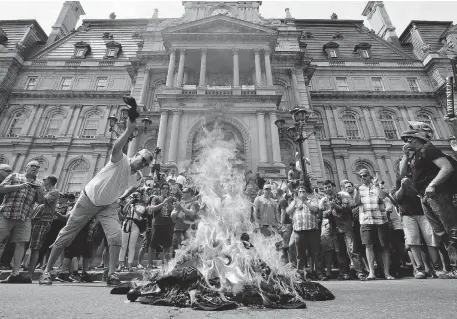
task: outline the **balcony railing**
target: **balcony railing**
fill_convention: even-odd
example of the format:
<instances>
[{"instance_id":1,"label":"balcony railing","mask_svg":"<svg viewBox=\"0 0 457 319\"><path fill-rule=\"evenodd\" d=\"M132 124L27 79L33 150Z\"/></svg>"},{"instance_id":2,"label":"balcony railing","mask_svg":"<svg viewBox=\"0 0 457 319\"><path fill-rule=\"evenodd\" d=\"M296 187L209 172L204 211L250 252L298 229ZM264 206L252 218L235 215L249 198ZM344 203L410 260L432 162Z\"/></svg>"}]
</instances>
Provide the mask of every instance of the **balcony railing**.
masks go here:
<instances>
[{"instance_id":1,"label":"balcony railing","mask_svg":"<svg viewBox=\"0 0 457 319\"><path fill-rule=\"evenodd\" d=\"M229 86L207 86L206 93L206 94L213 95L231 95L232 93L232 86L228 85Z\"/></svg>"}]
</instances>

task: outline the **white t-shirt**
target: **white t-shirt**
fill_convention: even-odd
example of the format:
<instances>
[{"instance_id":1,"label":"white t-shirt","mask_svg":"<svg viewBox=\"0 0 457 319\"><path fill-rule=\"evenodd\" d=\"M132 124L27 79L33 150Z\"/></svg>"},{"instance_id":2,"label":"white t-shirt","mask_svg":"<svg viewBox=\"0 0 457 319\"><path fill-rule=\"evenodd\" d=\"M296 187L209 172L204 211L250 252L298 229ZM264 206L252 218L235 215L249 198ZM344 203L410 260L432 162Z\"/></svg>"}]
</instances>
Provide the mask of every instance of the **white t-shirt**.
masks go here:
<instances>
[{"instance_id":1,"label":"white t-shirt","mask_svg":"<svg viewBox=\"0 0 457 319\"><path fill-rule=\"evenodd\" d=\"M183 187L186 183L186 178L182 175L178 175L176 178L176 183L179 184L183 185Z\"/></svg>"},{"instance_id":2,"label":"white t-shirt","mask_svg":"<svg viewBox=\"0 0 457 319\"><path fill-rule=\"evenodd\" d=\"M114 163L110 160L108 164L100 170L100 172L85 186L85 192L93 204L97 206L104 206L109 205L117 201L117 200L129 187L136 187L141 184L142 176L141 172L138 172L132 175L129 161L126 155L124 153L122 158L119 162Z\"/></svg>"}]
</instances>

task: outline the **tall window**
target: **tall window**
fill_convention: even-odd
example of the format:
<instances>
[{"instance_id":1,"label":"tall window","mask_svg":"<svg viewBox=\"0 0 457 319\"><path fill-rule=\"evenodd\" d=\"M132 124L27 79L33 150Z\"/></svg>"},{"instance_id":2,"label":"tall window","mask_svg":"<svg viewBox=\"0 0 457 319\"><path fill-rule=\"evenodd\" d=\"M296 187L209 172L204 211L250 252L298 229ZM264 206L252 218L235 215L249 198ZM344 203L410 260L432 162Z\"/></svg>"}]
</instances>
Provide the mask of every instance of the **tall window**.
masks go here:
<instances>
[{"instance_id":1,"label":"tall window","mask_svg":"<svg viewBox=\"0 0 457 319\"><path fill-rule=\"evenodd\" d=\"M118 51L114 48L109 48L107 51L107 56L110 57L115 57L117 52Z\"/></svg>"},{"instance_id":2,"label":"tall window","mask_svg":"<svg viewBox=\"0 0 457 319\"><path fill-rule=\"evenodd\" d=\"M416 115L416 119L417 121L429 124L432 128L434 132L433 137L434 138L439 138L438 133L431 117L429 114L422 112L421 112Z\"/></svg>"},{"instance_id":3,"label":"tall window","mask_svg":"<svg viewBox=\"0 0 457 319\"><path fill-rule=\"evenodd\" d=\"M97 131L99 123L99 118L91 118L87 117L84 123L84 127L82 132L81 137L86 138L95 138ZM92 116L99 116L96 114L92 114Z\"/></svg>"},{"instance_id":4,"label":"tall window","mask_svg":"<svg viewBox=\"0 0 457 319\"><path fill-rule=\"evenodd\" d=\"M99 77L101 78L97 78L96 84L96 88L97 92L99 90L103 90L107 88L107 77Z\"/></svg>"},{"instance_id":5,"label":"tall window","mask_svg":"<svg viewBox=\"0 0 457 319\"><path fill-rule=\"evenodd\" d=\"M372 80L374 91L384 91L384 87L383 85L382 78L378 77L373 77Z\"/></svg>"},{"instance_id":6,"label":"tall window","mask_svg":"<svg viewBox=\"0 0 457 319\"><path fill-rule=\"evenodd\" d=\"M28 77L25 87L25 90L35 90L37 85L38 77Z\"/></svg>"},{"instance_id":7,"label":"tall window","mask_svg":"<svg viewBox=\"0 0 457 319\"><path fill-rule=\"evenodd\" d=\"M62 80L61 86L61 90L69 90L71 89L72 81L73 83L73 78L71 77L64 77Z\"/></svg>"},{"instance_id":8,"label":"tall window","mask_svg":"<svg viewBox=\"0 0 457 319\"><path fill-rule=\"evenodd\" d=\"M349 113L345 113L342 117L343 122L346 133L346 137L349 139L358 139L360 138L360 134L356 116L353 114Z\"/></svg>"},{"instance_id":9,"label":"tall window","mask_svg":"<svg viewBox=\"0 0 457 319\"><path fill-rule=\"evenodd\" d=\"M66 191L72 193L76 193L81 192L84 186L84 182L88 171L87 167L83 161L79 161L72 166L69 171L68 179L67 184Z\"/></svg>"},{"instance_id":10,"label":"tall window","mask_svg":"<svg viewBox=\"0 0 457 319\"><path fill-rule=\"evenodd\" d=\"M325 172L327 179L332 180L330 181L334 182L334 177L332 168L328 163L324 163Z\"/></svg>"},{"instance_id":11,"label":"tall window","mask_svg":"<svg viewBox=\"0 0 457 319\"><path fill-rule=\"evenodd\" d=\"M347 78L345 77L337 77L336 80L337 90L340 91L348 91L348 87Z\"/></svg>"},{"instance_id":12,"label":"tall window","mask_svg":"<svg viewBox=\"0 0 457 319\"><path fill-rule=\"evenodd\" d=\"M26 117L24 113L20 112L17 112L12 119L11 123L7 132L7 136L12 137L20 136L19 135L25 123Z\"/></svg>"},{"instance_id":13,"label":"tall window","mask_svg":"<svg viewBox=\"0 0 457 319\"><path fill-rule=\"evenodd\" d=\"M317 112L315 112L317 120L317 122L315 126L316 137L320 139L324 139L326 138L325 133L323 120L321 114Z\"/></svg>"},{"instance_id":14,"label":"tall window","mask_svg":"<svg viewBox=\"0 0 457 319\"><path fill-rule=\"evenodd\" d=\"M398 139L397 129L395 123L393 115L389 113L385 112L384 112L380 114L380 119L385 135L387 139Z\"/></svg>"},{"instance_id":15,"label":"tall window","mask_svg":"<svg viewBox=\"0 0 457 319\"><path fill-rule=\"evenodd\" d=\"M407 80L409 87L412 92L420 92L420 89L416 78L407 78Z\"/></svg>"},{"instance_id":16,"label":"tall window","mask_svg":"<svg viewBox=\"0 0 457 319\"><path fill-rule=\"evenodd\" d=\"M47 136L58 136L60 132L60 128L61 129L64 117L62 113L57 113L53 115L52 116L49 120L47 128L45 134Z\"/></svg>"}]
</instances>

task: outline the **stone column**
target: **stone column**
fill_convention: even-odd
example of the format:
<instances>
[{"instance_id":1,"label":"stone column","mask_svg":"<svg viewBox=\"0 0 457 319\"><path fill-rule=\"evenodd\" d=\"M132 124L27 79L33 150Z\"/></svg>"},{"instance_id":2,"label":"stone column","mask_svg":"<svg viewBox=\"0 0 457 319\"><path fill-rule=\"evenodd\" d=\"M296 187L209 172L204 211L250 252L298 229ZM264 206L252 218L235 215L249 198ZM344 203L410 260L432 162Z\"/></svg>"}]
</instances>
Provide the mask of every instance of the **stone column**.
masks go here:
<instances>
[{"instance_id":1,"label":"stone column","mask_svg":"<svg viewBox=\"0 0 457 319\"><path fill-rule=\"evenodd\" d=\"M138 151L139 137L135 137L132 141L129 142L128 147L127 153L127 157L130 158L134 157L134 156L137 152Z\"/></svg>"},{"instance_id":2,"label":"stone column","mask_svg":"<svg viewBox=\"0 0 457 319\"><path fill-rule=\"evenodd\" d=\"M238 48L234 48L233 50L232 48L233 56L233 85L234 87L238 87L240 86L239 79L239 50Z\"/></svg>"},{"instance_id":3,"label":"stone column","mask_svg":"<svg viewBox=\"0 0 457 319\"><path fill-rule=\"evenodd\" d=\"M182 86L183 80L184 67L185 61L186 49L179 49L180 53L180 57L179 62L177 79L176 86L178 87Z\"/></svg>"},{"instance_id":4,"label":"stone column","mask_svg":"<svg viewBox=\"0 0 457 319\"><path fill-rule=\"evenodd\" d=\"M384 162L387 167L390 178L391 178L392 184L391 186L396 186L396 172L392 161L390 157L383 157Z\"/></svg>"},{"instance_id":5,"label":"stone column","mask_svg":"<svg viewBox=\"0 0 457 319\"><path fill-rule=\"evenodd\" d=\"M331 107L337 131L337 136L340 137L346 137L346 131L344 126L342 120L339 119L338 114L337 106L333 105Z\"/></svg>"},{"instance_id":6,"label":"stone column","mask_svg":"<svg viewBox=\"0 0 457 319\"><path fill-rule=\"evenodd\" d=\"M276 164L282 163L281 162L280 146L279 139L278 129L275 123L277 119L276 112L270 112L270 125L271 129L272 149L273 163Z\"/></svg>"},{"instance_id":7,"label":"stone column","mask_svg":"<svg viewBox=\"0 0 457 319\"><path fill-rule=\"evenodd\" d=\"M298 83L296 75L296 70L295 68L291 68L289 69L292 81L292 88L294 92L295 99L295 103L296 105L300 105L300 100L298 88Z\"/></svg>"},{"instance_id":8,"label":"stone column","mask_svg":"<svg viewBox=\"0 0 457 319\"><path fill-rule=\"evenodd\" d=\"M204 87L206 84L206 65L207 53L207 49L205 48L201 50L201 61L200 70L199 85L200 87Z\"/></svg>"},{"instance_id":9,"label":"stone column","mask_svg":"<svg viewBox=\"0 0 457 319\"><path fill-rule=\"evenodd\" d=\"M139 104L144 105L145 103L146 97L150 79L150 73L151 69L146 67L145 74L143 85L141 91Z\"/></svg>"},{"instance_id":10,"label":"stone column","mask_svg":"<svg viewBox=\"0 0 457 319\"><path fill-rule=\"evenodd\" d=\"M175 49L172 48L170 53L170 57L167 76L166 82L166 86L169 87L173 86L173 80L175 61L176 58Z\"/></svg>"},{"instance_id":11,"label":"stone column","mask_svg":"<svg viewBox=\"0 0 457 319\"><path fill-rule=\"evenodd\" d=\"M162 163L164 158L165 157L163 157L165 145L168 117L168 111L162 111L161 114L158 134L157 145L162 151Z\"/></svg>"},{"instance_id":12,"label":"stone column","mask_svg":"<svg viewBox=\"0 0 457 319\"><path fill-rule=\"evenodd\" d=\"M332 109L331 105L327 105L329 104L325 105L324 104L325 113L327 121L329 128L330 134L329 138L334 138L338 136L337 131L335 120L333 116Z\"/></svg>"},{"instance_id":13,"label":"stone column","mask_svg":"<svg viewBox=\"0 0 457 319\"><path fill-rule=\"evenodd\" d=\"M363 104L362 109L364 120L366 122L368 130L369 136L371 138L376 137L376 132L375 134L374 128L373 119L368 109L369 106Z\"/></svg>"},{"instance_id":14,"label":"stone column","mask_svg":"<svg viewBox=\"0 0 457 319\"><path fill-rule=\"evenodd\" d=\"M262 112L257 112L258 126L259 149L260 157L260 163L267 163L268 161L267 148L266 137L265 128L265 124L264 113Z\"/></svg>"},{"instance_id":15,"label":"stone column","mask_svg":"<svg viewBox=\"0 0 457 319\"><path fill-rule=\"evenodd\" d=\"M337 172L338 178L339 180L337 186L342 180L347 179L344 173L345 170L344 167L343 157L339 156L335 156L335 160L337 168Z\"/></svg>"},{"instance_id":16,"label":"stone column","mask_svg":"<svg viewBox=\"0 0 457 319\"><path fill-rule=\"evenodd\" d=\"M171 134L170 141L170 145L168 155L168 162L171 163L176 164L177 162L177 152L178 142L180 123L180 116L182 112L183 111L173 111L173 117Z\"/></svg>"},{"instance_id":17,"label":"stone column","mask_svg":"<svg viewBox=\"0 0 457 319\"><path fill-rule=\"evenodd\" d=\"M265 50L264 53L266 77L267 81L267 86L269 87L273 86L273 79L271 66L270 55L271 50Z\"/></svg>"},{"instance_id":18,"label":"stone column","mask_svg":"<svg viewBox=\"0 0 457 319\"><path fill-rule=\"evenodd\" d=\"M73 123L72 123L68 133L67 134L73 137L76 137L78 134L78 129L77 125L80 119L81 111L82 113L83 105L81 104L76 104L73 106L76 110L76 111L73 118ZM82 118L81 121L83 120Z\"/></svg>"},{"instance_id":19,"label":"stone column","mask_svg":"<svg viewBox=\"0 0 457 319\"><path fill-rule=\"evenodd\" d=\"M34 136L38 135L39 131L38 126L46 106L45 104L36 104L31 113L28 119L25 121L24 126L22 129L21 135L27 135L27 137L30 133L33 137Z\"/></svg>"},{"instance_id":20,"label":"stone column","mask_svg":"<svg viewBox=\"0 0 457 319\"><path fill-rule=\"evenodd\" d=\"M260 50L258 49L254 49L255 65L255 72L256 78L255 76L256 81L256 85L259 86L261 85L261 80L262 80L261 76L261 72L260 55L259 57Z\"/></svg>"}]
</instances>

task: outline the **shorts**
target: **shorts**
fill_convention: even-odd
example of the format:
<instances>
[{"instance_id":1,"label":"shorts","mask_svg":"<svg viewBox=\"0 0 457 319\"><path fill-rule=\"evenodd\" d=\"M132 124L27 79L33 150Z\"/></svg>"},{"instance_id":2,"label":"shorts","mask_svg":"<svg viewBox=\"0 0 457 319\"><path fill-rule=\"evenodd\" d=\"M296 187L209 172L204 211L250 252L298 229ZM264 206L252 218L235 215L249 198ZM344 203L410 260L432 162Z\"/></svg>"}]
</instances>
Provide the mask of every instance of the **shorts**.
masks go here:
<instances>
[{"instance_id":1,"label":"shorts","mask_svg":"<svg viewBox=\"0 0 457 319\"><path fill-rule=\"evenodd\" d=\"M383 247L389 247L390 239L389 240L390 233L390 229L388 223L383 224L361 224L360 231L362 241L363 245L371 245Z\"/></svg>"},{"instance_id":2,"label":"shorts","mask_svg":"<svg viewBox=\"0 0 457 319\"><path fill-rule=\"evenodd\" d=\"M440 243L439 237L434 233L432 228L426 216L424 215L415 215L411 216L403 216L402 220L403 222L403 228L405 236L405 244L411 246L411 245L420 246L424 241L427 246L432 247L439 247Z\"/></svg>"},{"instance_id":3,"label":"shorts","mask_svg":"<svg viewBox=\"0 0 457 319\"><path fill-rule=\"evenodd\" d=\"M38 221L40 222L33 223L31 232L29 248L32 250L37 250L41 249L42 245L44 244L45 240L47 234L51 228L51 222L47 222Z\"/></svg>"},{"instance_id":4,"label":"shorts","mask_svg":"<svg viewBox=\"0 0 457 319\"><path fill-rule=\"evenodd\" d=\"M0 242L2 242L9 234L11 243L22 243L29 242L31 233L31 220L29 219L25 221L6 218L0 213Z\"/></svg>"},{"instance_id":5,"label":"shorts","mask_svg":"<svg viewBox=\"0 0 457 319\"><path fill-rule=\"evenodd\" d=\"M153 248L159 246L162 248L171 248L172 246L174 227L173 223L169 223L171 224L159 225L154 225L152 226L151 235L151 242L150 244Z\"/></svg>"}]
</instances>

